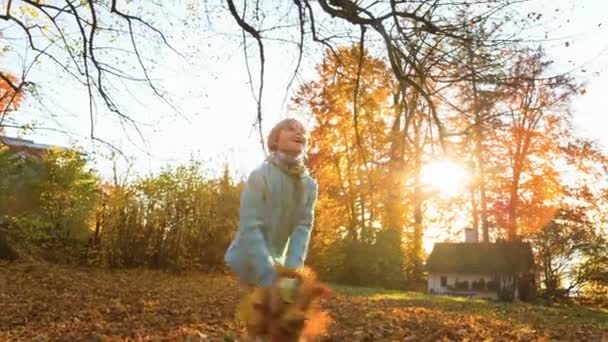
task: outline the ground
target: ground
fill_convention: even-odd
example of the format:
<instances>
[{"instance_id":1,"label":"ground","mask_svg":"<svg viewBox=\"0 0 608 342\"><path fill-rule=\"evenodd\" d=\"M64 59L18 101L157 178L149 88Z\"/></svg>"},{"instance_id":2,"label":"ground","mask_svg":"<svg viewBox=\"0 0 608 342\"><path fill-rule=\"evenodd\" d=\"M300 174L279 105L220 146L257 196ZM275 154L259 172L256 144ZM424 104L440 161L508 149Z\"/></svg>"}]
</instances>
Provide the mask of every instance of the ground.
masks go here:
<instances>
[{"instance_id":1,"label":"ground","mask_svg":"<svg viewBox=\"0 0 608 342\"><path fill-rule=\"evenodd\" d=\"M241 293L233 279L226 275L198 273L176 275L163 272L138 270L110 271L71 268L49 264L14 263L0 265L0 301L2 308L0 319L0 341L74 341L129 341L142 340L221 341L235 335L234 308ZM432 296L411 292L396 292L334 286L335 293L332 298L325 300L324 305L335 321L323 341L485 341L608 341L608 311L574 306L557 307L523 304L503 304L474 300Z\"/></svg>"}]
</instances>

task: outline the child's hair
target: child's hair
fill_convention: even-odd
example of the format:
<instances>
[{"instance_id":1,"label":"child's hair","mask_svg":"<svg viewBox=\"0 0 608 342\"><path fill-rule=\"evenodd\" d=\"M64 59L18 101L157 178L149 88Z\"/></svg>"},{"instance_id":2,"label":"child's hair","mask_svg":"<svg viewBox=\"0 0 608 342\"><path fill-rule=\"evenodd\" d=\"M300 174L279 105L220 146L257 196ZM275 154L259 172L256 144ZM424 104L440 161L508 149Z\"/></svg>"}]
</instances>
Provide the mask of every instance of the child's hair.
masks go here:
<instances>
[{"instance_id":1,"label":"child's hair","mask_svg":"<svg viewBox=\"0 0 608 342\"><path fill-rule=\"evenodd\" d=\"M295 125L300 126L304 131L304 125L298 120L294 118L288 118L280 121L272 128L267 138L267 146L270 152L276 152L278 149L278 139L281 131L286 128Z\"/></svg>"}]
</instances>

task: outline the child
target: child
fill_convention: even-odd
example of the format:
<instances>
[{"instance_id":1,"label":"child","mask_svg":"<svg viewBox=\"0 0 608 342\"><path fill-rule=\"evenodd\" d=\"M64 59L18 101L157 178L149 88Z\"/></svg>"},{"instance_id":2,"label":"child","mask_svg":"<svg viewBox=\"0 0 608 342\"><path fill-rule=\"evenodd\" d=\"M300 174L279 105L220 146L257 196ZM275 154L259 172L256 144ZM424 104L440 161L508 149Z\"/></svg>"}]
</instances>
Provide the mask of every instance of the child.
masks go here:
<instances>
[{"instance_id":1,"label":"child","mask_svg":"<svg viewBox=\"0 0 608 342\"><path fill-rule=\"evenodd\" d=\"M295 271L302 268L306 257L313 221L314 208L317 197L317 184L309 175L303 163L303 157L307 141L305 129L301 123L295 119L286 119L279 122L270 132L267 143L270 154L268 158L250 174L241 197L240 220L236 236L230 245L225 255L225 261L244 284L257 287L269 287L276 283L286 293L293 293L298 283L287 279L278 279L275 263Z\"/></svg>"}]
</instances>

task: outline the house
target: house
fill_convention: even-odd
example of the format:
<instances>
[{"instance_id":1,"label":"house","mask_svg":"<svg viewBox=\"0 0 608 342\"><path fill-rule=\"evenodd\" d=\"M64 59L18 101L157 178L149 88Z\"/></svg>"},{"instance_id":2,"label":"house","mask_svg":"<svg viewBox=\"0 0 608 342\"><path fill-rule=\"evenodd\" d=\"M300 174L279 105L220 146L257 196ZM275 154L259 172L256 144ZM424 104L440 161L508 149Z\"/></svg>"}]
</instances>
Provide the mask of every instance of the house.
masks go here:
<instances>
[{"instance_id":1,"label":"house","mask_svg":"<svg viewBox=\"0 0 608 342\"><path fill-rule=\"evenodd\" d=\"M51 148L58 148L55 146L37 143L33 141L14 137L0 136L0 146L5 146L12 152L21 157L40 157Z\"/></svg>"},{"instance_id":2,"label":"house","mask_svg":"<svg viewBox=\"0 0 608 342\"><path fill-rule=\"evenodd\" d=\"M511 287L514 298L526 300L532 295L534 288L534 262L531 244L519 241L514 241L490 243L481 243L468 241L460 243L436 243L426 262L428 274L428 292L432 294L459 295L480 298L496 299Z\"/></svg>"},{"instance_id":3,"label":"house","mask_svg":"<svg viewBox=\"0 0 608 342\"><path fill-rule=\"evenodd\" d=\"M31 140L27 140L14 137L9 137L4 135L0 135L0 151L7 151L6 157L9 158L3 162L13 161L40 160L50 149L59 148L55 146L36 143ZM18 163L11 164L14 168L3 169L6 165L4 164L0 165L0 179L0 191L8 187L14 190L18 188L19 184L18 179L23 179L25 175L38 177L41 171L40 167L32 167L34 164L25 164ZM0 224L2 223L0 219Z\"/></svg>"}]
</instances>

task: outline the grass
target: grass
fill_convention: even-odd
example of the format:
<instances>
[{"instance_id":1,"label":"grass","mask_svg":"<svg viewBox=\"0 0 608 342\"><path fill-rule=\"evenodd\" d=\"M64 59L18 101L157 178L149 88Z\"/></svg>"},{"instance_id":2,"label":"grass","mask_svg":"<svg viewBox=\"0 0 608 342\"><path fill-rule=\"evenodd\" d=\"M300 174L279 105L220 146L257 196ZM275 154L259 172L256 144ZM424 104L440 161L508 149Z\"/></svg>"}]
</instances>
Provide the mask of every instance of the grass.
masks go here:
<instances>
[{"instance_id":1,"label":"grass","mask_svg":"<svg viewBox=\"0 0 608 342\"><path fill-rule=\"evenodd\" d=\"M539 304L519 302L508 303L481 299L436 295L429 295L421 292L388 290L346 286L334 284L332 286L337 292L356 297L362 297L372 301L395 301L405 306L414 306L431 308L437 310L471 314L494 318L509 319L524 325L535 323L550 326L593 326L598 329L608 329L608 310L604 309L586 307L578 305L558 305L548 306Z\"/></svg>"}]
</instances>

